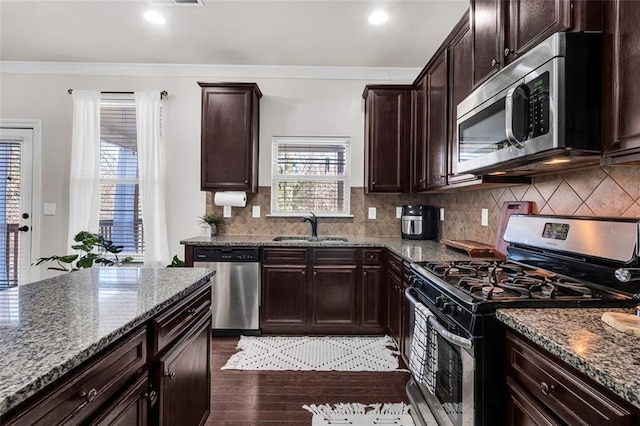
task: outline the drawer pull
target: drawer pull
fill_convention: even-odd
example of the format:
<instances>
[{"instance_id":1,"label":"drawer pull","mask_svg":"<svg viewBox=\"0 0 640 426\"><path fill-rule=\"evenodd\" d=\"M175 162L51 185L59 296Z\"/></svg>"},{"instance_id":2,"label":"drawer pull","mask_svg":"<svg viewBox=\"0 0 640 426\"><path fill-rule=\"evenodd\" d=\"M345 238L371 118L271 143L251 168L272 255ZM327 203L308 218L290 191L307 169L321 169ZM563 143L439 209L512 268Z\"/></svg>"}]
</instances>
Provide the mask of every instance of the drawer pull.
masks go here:
<instances>
[{"instance_id":1,"label":"drawer pull","mask_svg":"<svg viewBox=\"0 0 640 426\"><path fill-rule=\"evenodd\" d=\"M165 374L166 375L164 376L169 378L169 380L175 379L174 378L176 374L175 371L171 370L169 372Z\"/></svg>"},{"instance_id":2,"label":"drawer pull","mask_svg":"<svg viewBox=\"0 0 640 426\"><path fill-rule=\"evenodd\" d=\"M549 395L555 391L556 390L556 386L552 384L553 385L549 385L545 382L541 382L540 386L541 392L545 395Z\"/></svg>"},{"instance_id":3,"label":"drawer pull","mask_svg":"<svg viewBox=\"0 0 640 426\"><path fill-rule=\"evenodd\" d=\"M80 395L83 400L84 398L85 403L87 404L93 402L97 396L97 391L94 387L92 389L87 392L88 391L83 391Z\"/></svg>"},{"instance_id":4,"label":"drawer pull","mask_svg":"<svg viewBox=\"0 0 640 426\"><path fill-rule=\"evenodd\" d=\"M195 314L197 310L196 308L190 308L187 310L187 314L190 316Z\"/></svg>"}]
</instances>

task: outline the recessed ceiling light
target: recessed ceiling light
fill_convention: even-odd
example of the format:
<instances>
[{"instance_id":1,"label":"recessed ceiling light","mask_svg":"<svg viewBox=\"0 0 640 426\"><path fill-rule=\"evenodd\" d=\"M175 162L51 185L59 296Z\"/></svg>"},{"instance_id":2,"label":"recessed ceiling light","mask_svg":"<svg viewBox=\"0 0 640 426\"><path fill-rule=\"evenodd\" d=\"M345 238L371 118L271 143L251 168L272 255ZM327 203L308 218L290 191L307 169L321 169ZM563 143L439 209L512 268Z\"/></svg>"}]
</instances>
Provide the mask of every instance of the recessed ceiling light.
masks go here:
<instances>
[{"instance_id":1,"label":"recessed ceiling light","mask_svg":"<svg viewBox=\"0 0 640 426\"><path fill-rule=\"evenodd\" d=\"M368 20L371 24L378 25L385 23L388 19L389 18L388 14L383 11L376 11L369 16Z\"/></svg>"},{"instance_id":2,"label":"recessed ceiling light","mask_svg":"<svg viewBox=\"0 0 640 426\"><path fill-rule=\"evenodd\" d=\"M149 11L145 13L144 14L144 18L148 21L154 24L165 24L166 22L166 18L162 15L159 13L155 11Z\"/></svg>"}]
</instances>

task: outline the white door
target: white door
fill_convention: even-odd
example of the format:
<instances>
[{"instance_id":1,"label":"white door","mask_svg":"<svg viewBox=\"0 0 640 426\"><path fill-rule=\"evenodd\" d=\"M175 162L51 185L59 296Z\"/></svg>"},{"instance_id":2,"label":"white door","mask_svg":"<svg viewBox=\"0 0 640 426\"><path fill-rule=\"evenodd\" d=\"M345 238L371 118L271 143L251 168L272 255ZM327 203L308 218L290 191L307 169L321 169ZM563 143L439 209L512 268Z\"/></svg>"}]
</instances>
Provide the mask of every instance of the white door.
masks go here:
<instances>
[{"instance_id":1,"label":"white door","mask_svg":"<svg viewBox=\"0 0 640 426\"><path fill-rule=\"evenodd\" d=\"M32 214L32 181L33 173L32 155L34 136L34 129L1 127L0 132L0 289L30 282L31 278Z\"/></svg>"}]
</instances>

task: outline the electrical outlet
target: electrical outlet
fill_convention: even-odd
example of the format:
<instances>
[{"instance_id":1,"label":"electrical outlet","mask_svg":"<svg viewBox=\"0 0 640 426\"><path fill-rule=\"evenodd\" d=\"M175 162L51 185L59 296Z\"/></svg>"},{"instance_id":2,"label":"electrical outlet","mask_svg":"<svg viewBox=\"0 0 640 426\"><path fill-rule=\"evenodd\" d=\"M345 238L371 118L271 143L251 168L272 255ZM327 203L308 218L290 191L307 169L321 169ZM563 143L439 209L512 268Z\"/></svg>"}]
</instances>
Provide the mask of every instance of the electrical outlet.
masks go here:
<instances>
[{"instance_id":1,"label":"electrical outlet","mask_svg":"<svg viewBox=\"0 0 640 426\"><path fill-rule=\"evenodd\" d=\"M261 209L260 206L252 206L252 217L255 218L260 218L261 213Z\"/></svg>"},{"instance_id":2,"label":"electrical outlet","mask_svg":"<svg viewBox=\"0 0 640 426\"><path fill-rule=\"evenodd\" d=\"M445 210L444 208L440 208L440 221L444 221L445 214Z\"/></svg>"},{"instance_id":3,"label":"electrical outlet","mask_svg":"<svg viewBox=\"0 0 640 426\"><path fill-rule=\"evenodd\" d=\"M377 210L376 207L369 207L368 210L368 219L369 219L373 220L376 219L377 214Z\"/></svg>"},{"instance_id":4,"label":"electrical outlet","mask_svg":"<svg viewBox=\"0 0 640 426\"><path fill-rule=\"evenodd\" d=\"M481 210L481 225L484 226L488 226L488 209L484 208L482 209Z\"/></svg>"},{"instance_id":5,"label":"electrical outlet","mask_svg":"<svg viewBox=\"0 0 640 426\"><path fill-rule=\"evenodd\" d=\"M399 219L401 218L402 214L402 207L396 207L396 218Z\"/></svg>"},{"instance_id":6,"label":"electrical outlet","mask_svg":"<svg viewBox=\"0 0 640 426\"><path fill-rule=\"evenodd\" d=\"M232 215L232 207L230 206L224 206L223 209L223 217L226 218L230 218Z\"/></svg>"}]
</instances>

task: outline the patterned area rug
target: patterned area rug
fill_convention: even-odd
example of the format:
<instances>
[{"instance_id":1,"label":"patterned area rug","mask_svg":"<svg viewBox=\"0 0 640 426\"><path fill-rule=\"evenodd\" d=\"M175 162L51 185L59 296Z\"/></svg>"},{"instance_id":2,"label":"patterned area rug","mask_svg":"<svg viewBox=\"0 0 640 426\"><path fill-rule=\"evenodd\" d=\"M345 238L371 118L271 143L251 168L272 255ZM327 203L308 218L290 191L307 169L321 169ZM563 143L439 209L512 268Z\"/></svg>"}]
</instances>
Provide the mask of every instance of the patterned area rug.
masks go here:
<instances>
[{"instance_id":1,"label":"patterned area rug","mask_svg":"<svg viewBox=\"0 0 640 426\"><path fill-rule=\"evenodd\" d=\"M403 403L385 404L375 404L367 405L355 403L350 404L322 405L318 406L314 405L304 405L303 408L313 413L312 426L339 425L357 425L361 426L374 425L392 425L413 426L414 423L409 412L409 406Z\"/></svg>"},{"instance_id":2,"label":"patterned area rug","mask_svg":"<svg viewBox=\"0 0 640 426\"><path fill-rule=\"evenodd\" d=\"M254 370L306 370L329 371L408 371L399 369L398 353L395 349L394 341L390 336L376 337L360 336L356 337L334 336L319 337L313 336L290 337L274 336L242 336L237 346L241 351L231 357L221 369Z\"/></svg>"}]
</instances>

